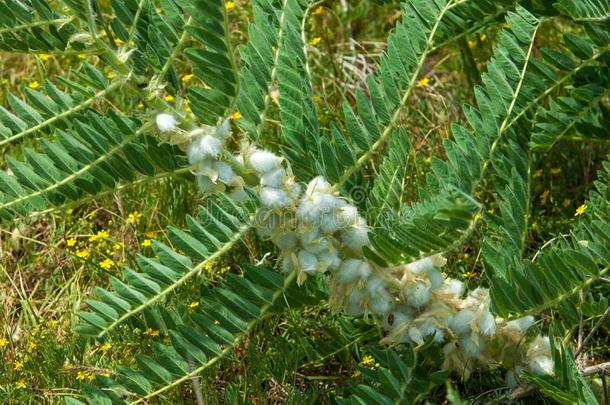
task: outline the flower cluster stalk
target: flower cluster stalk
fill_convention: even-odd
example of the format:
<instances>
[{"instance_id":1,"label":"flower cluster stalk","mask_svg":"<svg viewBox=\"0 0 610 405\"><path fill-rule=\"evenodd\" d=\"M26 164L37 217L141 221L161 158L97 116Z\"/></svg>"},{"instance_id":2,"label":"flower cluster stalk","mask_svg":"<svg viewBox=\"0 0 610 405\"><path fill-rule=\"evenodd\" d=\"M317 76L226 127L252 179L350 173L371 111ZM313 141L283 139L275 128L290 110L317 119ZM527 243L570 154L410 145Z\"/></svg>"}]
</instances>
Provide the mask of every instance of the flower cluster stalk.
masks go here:
<instances>
[{"instance_id":1,"label":"flower cluster stalk","mask_svg":"<svg viewBox=\"0 0 610 405\"><path fill-rule=\"evenodd\" d=\"M286 274L296 273L298 283L302 284L310 274L323 273L328 275L330 308L356 316L373 316L386 332L382 342L390 345L403 343L419 346L430 340L442 347L445 356L444 369L457 373L466 380L477 367L503 367L509 370L506 376L508 385L516 385L518 374L525 370L537 375L554 374L548 337L539 336L529 337L527 332L535 322L531 316L509 321L496 317L490 312L490 292L482 286L466 293L463 282L446 276L440 269L447 263L441 254L398 266L383 268L368 260L363 253L363 246L373 249L369 241L367 224L354 205L344 198L321 176L302 186L293 175L289 163L282 157L243 141L235 154L227 149L227 141L231 134L228 120L217 127L205 126L188 131L181 130L176 120L170 114L158 114L157 125L165 140L177 145L186 152L200 190L205 193L225 192L237 200L246 198L245 187L254 188L262 205L262 214L256 228L259 237L272 241L279 250L279 267Z\"/></svg>"}]
</instances>

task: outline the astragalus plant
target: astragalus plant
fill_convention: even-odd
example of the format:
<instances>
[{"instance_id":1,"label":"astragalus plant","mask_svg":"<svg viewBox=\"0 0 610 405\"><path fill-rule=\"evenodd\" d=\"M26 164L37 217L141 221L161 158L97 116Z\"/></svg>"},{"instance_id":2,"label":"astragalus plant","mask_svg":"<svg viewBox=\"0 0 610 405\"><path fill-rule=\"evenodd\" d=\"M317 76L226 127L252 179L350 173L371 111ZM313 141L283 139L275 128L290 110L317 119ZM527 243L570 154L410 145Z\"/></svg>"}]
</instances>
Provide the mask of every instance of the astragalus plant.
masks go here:
<instances>
[{"instance_id":1,"label":"astragalus plant","mask_svg":"<svg viewBox=\"0 0 610 405\"><path fill-rule=\"evenodd\" d=\"M75 329L86 342L111 342L132 326L157 330L166 338L150 352L137 355L137 367L119 367L110 376L98 375L72 403L152 403L178 385L193 383L193 378L225 359L270 317L307 306L325 306L345 319L364 318L362 325L376 325L375 338L366 340L379 365L345 385L331 400L349 403L408 403L422 400L430 390L450 377L467 383L473 374L500 369L514 397L527 395L532 386L559 403L596 403L584 365L574 360L584 347L571 348L574 328L596 333L607 316L607 273L610 267L610 164L603 164L593 191L567 233L534 247L528 235L533 219L533 167L557 142L608 144L610 116L610 3L601 0L545 2L466 0L413 0L394 4L400 14L373 72L337 106L339 119L322 119L324 105L312 80L312 40L307 38L307 21L320 5L306 0L252 0L247 41L235 49L226 4L219 0L31 1L4 0L0 5L0 50L41 54L93 54L97 63L79 62L64 76L24 89L21 96L6 94L7 107L0 107L0 148L11 146L19 158L5 156L6 171L0 172L0 217L10 226L138 184L153 187L158 179L179 175L197 183L199 211L186 218L187 229L168 228L166 242L153 242L154 257L140 256L105 288L92 290ZM465 104L456 122L416 193L407 191L414 169L409 117L418 113L413 106L414 88L426 86L426 60L470 36L492 31L497 39L480 77L474 68L473 104ZM258 263L241 263L241 273L225 275L222 284L202 289L201 304L188 310L175 302L177 292L190 285L206 266L239 247L247 237L268 248L270 254ZM476 246L485 277L480 286L469 289L456 276L452 259L465 246ZM556 20L566 29L560 39L544 44L539 33ZM192 71L187 88L180 83L183 71ZM355 189L367 197L355 199Z\"/></svg>"}]
</instances>

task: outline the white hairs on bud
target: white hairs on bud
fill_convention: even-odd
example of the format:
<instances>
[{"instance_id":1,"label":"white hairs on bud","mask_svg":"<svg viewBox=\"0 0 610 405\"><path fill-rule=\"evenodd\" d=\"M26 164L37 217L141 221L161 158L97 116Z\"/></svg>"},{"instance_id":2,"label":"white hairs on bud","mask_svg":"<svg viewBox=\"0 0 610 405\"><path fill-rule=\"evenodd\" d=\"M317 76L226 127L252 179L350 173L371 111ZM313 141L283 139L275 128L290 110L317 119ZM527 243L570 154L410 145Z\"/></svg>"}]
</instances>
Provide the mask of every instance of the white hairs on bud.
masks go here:
<instances>
[{"instance_id":1,"label":"white hairs on bud","mask_svg":"<svg viewBox=\"0 0 610 405\"><path fill-rule=\"evenodd\" d=\"M281 267L282 272L286 273L290 273L294 271L294 262L292 256L292 254L287 254L289 255L286 255L282 258Z\"/></svg>"},{"instance_id":2,"label":"white hairs on bud","mask_svg":"<svg viewBox=\"0 0 610 405\"><path fill-rule=\"evenodd\" d=\"M431 257L426 257L408 264L406 266L412 273L417 274L421 274L434 269L434 263Z\"/></svg>"},{"instance_id":3,"label":"white hairs on bud","mask_svg":"<svg viewBox=\"0 0 610 405\"><path fill-rule=\"evenodd\" d=\"M344 205L338 209L338 215L340 222L342 226L347 226L351 225L356 224L360 217L357 208L351 205Z\"/></svg>"},{"instance_id":4,"label":"white hairs on bud","mask_svg":"<svg viewBox=\"0 0 610 405\"><path fill-rule=\"evenodd\" d=\"M330 269L338 269L342 262L336 250L328 250L322 252L317 255L318 261L323 268L323 270Z\"/></svg>"},{"instance_id":5,"label":"white hairs on bud","mask_svg":"<svg viewBox=\"0 0 610 405\"><path fill-rule=\"evenodd\" d=\"M299 266L301 270L307 273L311 273L316 272L318 263L317 257L313 254L304 250L300 250L298 254L298 258Z\"/></svg>"},{"instance_id":6,"label":"white hairs on bud","mask_svg":"<svg viewBox=\"0 0 610 405\"><path fill-rule=\"evenodd\" d=\"M471 323L474 318L474 313L469 310L463 309L456 314L450 317L448 324L449 328L457 335L461 335L471 331Z\"/></svg>"},{"instance_id":7,"label":"white hairs on bud","mask_svg":"<svg viewBox=\"0 0 610 405\"><path fill-rule=\"evenodd\" d=\"M318 254L323 252L329 250L330 246L330 243L328 239L324 237L319 237L311 236L301 240L303 243L303 248L309 252L314 254Z\"/></svg>"},{"instance_id":8,"label":"white hairs on bud","mask_svg":"<svg viewBox=\"0 0 610 405\"><path fill-rule=\"evenodd\" d=\"M443 330L431 324L427 321L420 328L423 337L426 337L434 335L433 340L436 343L442 343L445 337L444 332Z\"/></svg>"},{"instance_id":9,"label":"white hairs on bud","mask_svg":"<svg viewBox=\"0 0 610 405\"><path fill-rule=\"evenodd\" d=\"M407 303L411 306L415 308L422 308L428 304L430 300L430 287L424 282L419 280L415 282L408 285L404 290L404 294L406 298Z\"/></svg>"},{"instance_id":10,"label":"white hairs on bud","mask_svg":"<svg viewBox=\"0 0 610 405\"><path fill-rule=\"evenodd\" d=\"M351 258L342 262L342 263L337 274L337 281L341 283L352 283L356 281L360 278L359 267L362 261L357 259L351 259Z\"/></svg>"},{"instance_id":11,"label":"white hairs on bud","mask_svg":"<svg viewBox=\"0 0 610 405\"><path fill-rule=\"evenodd\" d=\"M156 124L160 132L163 133L174 131L177 127L178 123L173 115L165 113L161 113L156 116Z\"/></svg>"},{"instance_id":12,"label":"white hairs on bud","mask_svg":"<svg viewBox=\"0 0 610 405\"><path fill-rule=\"evenodd\" d=\"M488 336L492 335L496 329L496 325L495 318L489 311L485 311L481 314L480 314L477 320L477 324L481 333Z\"/></svg>"},{"instance_id":13,"label":"white hairs on bud","mask_svg":"<svg viewBox=\"0 0 610 405\"><path fill-rule=\"evenodd\" d=\"M384 291L384 292L370 298L368 309L374 314L381 317L386 315L390 311L391 307L391 298L389 294Z\"/></svg>"},{"instance_id":14,"label":"white hairs on bud","mask_svg":"<svg viewBox=\"0 0 610 405\"><path fill-rule=\"evenodd\" d=\"M444 282L444 278L442 273L441 272L434 269L427 271L428 279L430 280L431 286L432 289L435 290L443 286Z\"/></svg>"},{"instance_id":15,"label":"white hairs on bud","mask_svg":"<svg viewBox=\"0 0 610 405\"><path fill-rule=\"evenodd\" d=\"M209 192L214 190L215 186L215 184L211 181L209 177L201 175L200 175L196 177L197 179L197 184L200 191L206 193L204 192Z\"/></svg>"},{"instance_id":16,"label":"white hairs on bud","mask_svg":"<svg viewBox=\"0 0 610 405\"><path fill-rule=\"evenodd\" d=\"M461 281L454 279L446 279L440 290L441 293L446 294L453 296L453 298L457 299L461 298L464 292L464 285Z\"/></svg>"},{"instance_id":17,"label":"white hairs on bud","mask_svg":"<svg viewBox=\"0 0 610 405\"><path fill-rule=\"evenodd\" d=\"M476 358L481 352L484 349L485 343L482 339L480 339L478 335L474 334L475 335L469 334L464 334L459 339L459 343L462 351L472 358Z\"/></svg>"},{"instance_id":18,"label":"white hairs on bud","mask_svg":"<svg viewBox=\"0 0 610 405\"><path fill-rule=\"evenodd\" d=\"M195 163L207 157L217 158L222 151L223 146L221 140L210 135L206 135L197 138L188 146L187 153L190 164Z\"/></svg>"},{"instance_id":19,"label":"white hairs on bud","mask_svg":"<svg viewBox=\"0 0 610 405\"><path fill-rule=\"evenodd\" d=\"M235 176L234 172L230 165L224 162L216 162L212 165L218 173L218 179L223 183L228 185L232 183Z\"/></svg>"},{"instance_id":20,"label":"white hairs on bud","mask_svg":"<svg viewBox=\"0 0 610 405\"><path fill-rule=\"evenodd\" d=\"M280 189L269 187L263 187L260 193L260 197L262 204L270 208L281 208L287 206L291 201L286 191Z\"/></svg>"},{"instance_id":21,"label":"white hairs on bud","mask_svg":"<svg viewBox=\"0 0 610 405\"><path fill-rule=\"evenodd\" d=\"M520 318L510 321L506 322L506 326L509 328L516 330L521 334L525 333L534 323L535 320L533 316L528 316Z\"/></svg>"},{"instance_id":22,"label":"white hairs on bud","mask_svg":"<svg viewBox=\"0 0 610 405\"><path fill-rule=\"evenodd\" d=\"M281 233L274 236L272 240L280 250L285 251L290 251L295 249L298 245L299 239L296 233L292 231L288 231L290 232Z\"/></svg>"},{"instance_id":23,"label":"white hairs on bud","mask_svg":"<svg viewBox=\"0 0 610 405\"><path fill-rule=\"evenodd\" d=\"M308 184L306 191L306 195L312 195L315 193L330 193L331 189L331 185L322 176L318 176L311 180Z\"/></svg>"},{"instance_id":24,"label":"white hairs on bud","mask_svg":"<svg viewBox=\"0 0 610 405\"><path fill-rule=\"evenodd\" d=\"M260 181L260 185L270 187L279 188L283 185L286 174L285 170L281 167L274 170L268 172L261 176Z\"/></svg>"},{"instance_id":25,"label":"white hairs on bud","mask_svg":"<svg viewBox=\"0 0 610 405\"><path fill-rule=\"evenodd\" d=\"M536 375L552 375L554 372L554 365L553 361L550 357L546 356L537 356L532 359L528 362L528 367L531 372Z\"/></svg>"},{"instance_id":26,"label":"white hairs on bud","mask_svg":"<svg viewBox=\"0 0 610 405\"><path fill-rule=\"evenodd\" d=\"M366 223L360 218L356 225L351 226L341 231L341 236L344 243L349 249L356 253L360 254L362 251L362 247L369 244L368 233Z\"/></svg>"},{"instance_id":27,"label":"white hairs on bud","mask_svg":"<svg viewBox=\"0 0 610 405\"><path fill-rule=\"evenodd\" d=\"M262 150L255 150L248 158L248 162L255 171L259 173L266 173L276 168L280 167L283 158L276 155L268 151Z\"/></svg>"},{"instance_id":28,"label":"white hairs on bud","mask_svg":"<svg viewBox=\"0 0 610 405\"><path fill-rule=\"evenodd\" d=\"M361 262L358 268L358 272L360 277L360 279L364 280L368 278L372 273L373 271L373 267L366 261L361 261Z\"/></svg>"},{"instance_id":29,"label":"white hairs on bud","mask_svg":"<svg viewBox=\"0 0 610 405\"><path fill-rule=\"evenodd\" d=\"M230 121L231 120L227 119L216 129L215 135L221 139L224 140L228 138L231 132L230 129Z\"/></svg>"}]
</instances>

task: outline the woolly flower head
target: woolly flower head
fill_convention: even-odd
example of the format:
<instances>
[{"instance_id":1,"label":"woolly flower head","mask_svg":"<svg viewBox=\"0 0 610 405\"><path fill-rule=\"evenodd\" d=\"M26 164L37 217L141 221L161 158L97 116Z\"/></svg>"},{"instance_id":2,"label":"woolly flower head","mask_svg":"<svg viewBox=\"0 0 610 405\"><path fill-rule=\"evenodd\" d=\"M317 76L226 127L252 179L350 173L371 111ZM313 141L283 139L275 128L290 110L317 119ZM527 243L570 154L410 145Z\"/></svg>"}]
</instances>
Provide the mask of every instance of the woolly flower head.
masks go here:
<instances>
[{"instance_id":1,"label":"woolly flower head","mask_svg":"<svg viewBox=\"0 0 610 405\"><path fill-rule=\"evenodd\" d=\"M226 119L220 126L216 128L215 135L219 138L224 140L228 138L229 137L231 133L230 126L230 120Z\"/></svg>"},{"instance_id":2,"label":"woolly flower head","mask_svg":"<svg viewBox=\"0 0 610 405\"><path fill-rule=\"evenodd\" d=\"M446 263L446 259L439 255L435 255L433 256L427 257L408 264L406 268L415 274L419 274L433 270L437 267L443 267Z\"/></svg>"},{"instance_id":3,"label":"woolly flower head","mask_svg":"<svg viewBox=\"0 0 610 405\"><path fill-rule=\"evenodd\" d=\"M506 322L506 327L516 330L519 334L523 334L533 325L535 320L533 316L527 316L521 318Z\"/></svg>"},{"instance_id":4,"label":"woolly flower head","mask_svg":"<svg viewBox=\"0 0 610 405\"><path fill-rule=\"evenodd\" d=\"M287 192L281 189L269 187L263 187L260 192L260 197L262 204L270 208L276 209L284 207L291 203L290 197Z\"/></svg>"},{"instance_id":5,"label":"woolly flower head","mask_svg":"<svg viewBox=\"0 0 610 405\"><path fill-rule=\"evenodd\" d=\"M197 138L192 141L187 150L187 155L190 163L195 163L207 157L217 158L221 152L223 147L222 141L215 137L211 135L206 135Z\"/></svg>"},{"instance_id":6,"label":"woolly flower head","mask_svg":"<svg viewBox=\"0 0 610 405\"><path fill-rule=\"evenodd\" d=\"M318 176L311 180L308 184L306 191L306 195L312 195L315 193L330 193L331 189L331 185L322 176Z\"/></svg>"},{"instance_id":7,"label":"woolly flower head","mask_svg":"<svg viewBox=\"0 0 610 405\"><path fill-rule=\"evenodd\" d=\"M161 113L156 116L156 124L158 128L161 133L165 133L173 131L177 128L178 123L173 115L165 113Z\"/></svg>"},{"instance_id":8,"label":"woolly flower head","mask_svg":"<svg viewBox=\"0 0 610 405\"><path fill-rule=\"evenodd\" d=\"M271 152L263 150L254 150L248 157L248 162L251 167L257 172L261 174L269 172L275 169L280 167L283 158L276 155Z\"/></svg>"},{"instance_id":9,"label":"woolly flower head","mask_svg":"<svg viewBox=\"0 0 610 405\"><path fill-rule=\"evenodd\" d=\"M342 239L345 245L351 250L355 253L360 254L362 253L362 247L369 244L368 233L368 228L363 218L358 218L358 221L353 225L344 229L341 233Z\"/></svg>"},{"instance_id":10,"label":"woolly flower head","mask_svg":"<svg viewBox=\"0 0 610 405\"><path fill-rule=\"evenodd\" d=\"M415 308L423 308L429 303L430 299L430 288L424 281L418 280L413 283L410 283L404 290L404 294L406 298L407 303L411 306Z\"/></svg>"}]
</instances>

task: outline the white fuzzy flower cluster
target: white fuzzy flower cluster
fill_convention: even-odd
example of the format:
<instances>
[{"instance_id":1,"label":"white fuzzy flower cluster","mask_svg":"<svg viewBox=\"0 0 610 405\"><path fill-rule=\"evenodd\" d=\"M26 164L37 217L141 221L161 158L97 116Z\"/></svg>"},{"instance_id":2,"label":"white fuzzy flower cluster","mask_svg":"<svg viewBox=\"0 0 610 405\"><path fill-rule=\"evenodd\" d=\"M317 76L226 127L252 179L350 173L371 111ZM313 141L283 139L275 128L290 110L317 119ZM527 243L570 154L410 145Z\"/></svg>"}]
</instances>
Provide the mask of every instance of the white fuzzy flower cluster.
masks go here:
<instances>
[{"instance_id":1,"label":"white fuzzy flower cluster","mask_svg":"<svg viewBox=\"0 0 610 405\"><path fill-rule=\"evenodd\" d=\"M228 119L220 127L215 127L206 125L188 132L183 131L178 128L176 119L170 114L163 113L156 116L156 123L160 133L170 135L167 139L169 143L177 145L186 152L193 173L196 177L199 188L202 192L226 191L230 190L231 194L236 197L243 195L244 179L235 173L227 158L225 151L225 144L231 133Z\"/></svg>"},{"instance_id":2,"label":"white fuzzy flower cluster","mask_svg":"<svg viewBox=\"0 0 610 405\"><path fill-rule=\"evenodd\" d=\"M284 272L298 271L297 282L302 283L309 274L331 270L340 270L349 267L354 259L343 262L342 257L351 256L362 257L362 247L368 243L366 224L363 218L359 216L357 208L337 196L332 192L330 184L320 176L310 182L302 196L300 188L292 176L287 176L284 171L283 183L275 184L266 180L266 174L260 177L260 194L262 203L272 211L267 216L266 224L260 235L268 237L277 245L281 252L281 267ZM361 261L364 271L371 266ZM279 195L282 197L270 199L269 195Z\"/></svg>"},{"instance_id":3,"label":"white fuzzy flower cluster","mask_svg":"<svg viewBox=\"0 0 610 405\"><path fill-rule=\"evenodd\" d=\"M258 186L259 196L262 204L272 210L279 210L293 205L298 199L301 192L301 188L300 184L296 182L294 176L285 169L282 165L284 159L268 151L258 149L246 143L242 145L241 152L235 159L241 164L250 172L254 173L258 180Z\"/></svg>"},{"instance_id":4,"label":"white fuzzy flower cluster","mask_svg":"<svg viewBox=\"0 0 610 405\"><path fill-rule=\"evenodd\" d=\"M535 320L530 316L508 322L491 314L489 291L482 287L465 294L463 282L445 277L439 269L447 263L443 256L437 255L392 268L381 268L364 257L362 247L370 245L367 225L356 208L334 192L330 184L322 176L312 179L304 192L282 157L244 142L238 154L234 156L225 151L225 143L230 134L228 121L218 128L206 127L186 133L180 132L172 116L158 114L156 122L161 133L172 133L172 142L186 151L201 191L230 191L234 199L243 196L244 176L258 193L263 209L262 220L256 225L259 235L272 241L280 250L281 269L288 273L296 271L298 283L302 283L310 273L329 273L331 308L354 315L375 316L387 332L384 342L390 344L407 343L419 346L429 339L441 346L445 357L444 368L467 378L476 367L485 366L492 367L503 366L508 369L507 382L515 385L518 374L524 370L540 375L554 373L548 338L539 336L528 344L525 335ZM235 174L234 168L243 176Z\"/></svg>"}]
</instances>

